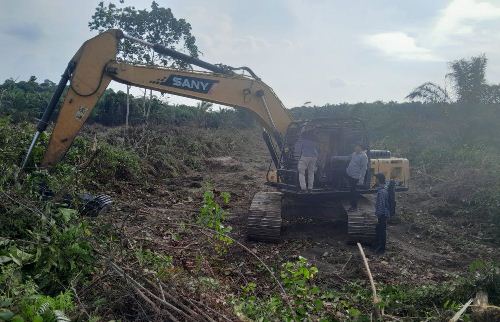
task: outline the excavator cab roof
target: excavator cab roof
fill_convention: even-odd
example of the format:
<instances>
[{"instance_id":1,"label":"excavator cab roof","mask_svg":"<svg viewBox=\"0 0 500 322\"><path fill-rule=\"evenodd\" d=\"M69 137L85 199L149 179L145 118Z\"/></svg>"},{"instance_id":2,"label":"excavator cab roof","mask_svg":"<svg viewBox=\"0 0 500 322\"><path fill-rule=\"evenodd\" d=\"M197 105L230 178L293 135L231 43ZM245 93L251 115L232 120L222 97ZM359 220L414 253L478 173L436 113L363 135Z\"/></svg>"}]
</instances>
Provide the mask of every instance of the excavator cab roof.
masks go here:
<instances>
[{"instance_id":1,"label":"excavator cab roof","mask_svg":"<svg viewBox=\"0 0 500 322\"><path fill-rule=\"evenodd\" d=\"M309 120L293 121L288 128L285 138L286 145L291 148L295 143L302 133L309 133L318 140L318 144L330 152L329 146L336 145L332 153L344 155L350 155L355 144L360 144L368 150L368 138L366 128L363 121L359 119L350 117L345 117L341 118L320 118Z\"/></svg>"}]
</instances>

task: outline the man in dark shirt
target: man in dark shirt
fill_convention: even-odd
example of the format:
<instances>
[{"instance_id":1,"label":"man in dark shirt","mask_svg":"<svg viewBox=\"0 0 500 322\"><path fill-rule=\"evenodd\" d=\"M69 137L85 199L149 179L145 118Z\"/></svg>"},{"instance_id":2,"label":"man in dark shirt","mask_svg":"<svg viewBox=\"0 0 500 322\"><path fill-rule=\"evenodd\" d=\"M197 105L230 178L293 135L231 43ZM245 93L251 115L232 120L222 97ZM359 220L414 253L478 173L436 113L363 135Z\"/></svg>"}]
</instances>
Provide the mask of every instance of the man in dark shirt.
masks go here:
<instances>
[{"instance_id":1,"label":"man in dark shirt","mask_svg":"<svg viewBox=\"0 0 500 322\"><path fill-rule=\"evenodd\" d=\"M375 208L375 214L378 219L378 223L376 227L376 242L374 250L376 254L382 254L385 252L386 244L386 236L387 220L390 215L389 195L386 186L386 179L384 174L379 173L375 175L377 183L377 194Z\"/></svg>"}]
</instances>

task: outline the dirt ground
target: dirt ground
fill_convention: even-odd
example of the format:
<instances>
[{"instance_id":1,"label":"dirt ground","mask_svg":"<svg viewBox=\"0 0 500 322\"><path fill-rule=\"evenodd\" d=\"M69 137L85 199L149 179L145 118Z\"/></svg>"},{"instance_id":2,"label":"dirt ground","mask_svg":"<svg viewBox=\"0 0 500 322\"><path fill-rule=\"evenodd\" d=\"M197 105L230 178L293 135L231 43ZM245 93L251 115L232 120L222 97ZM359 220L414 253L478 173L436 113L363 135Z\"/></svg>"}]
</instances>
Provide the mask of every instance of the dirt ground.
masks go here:
<instances>
[{"instance_id":1,"label":"dirt ground","mask_svg":"<svg viewBox=\"0 0 500 322\"><path fill-rule=\"evenodd\" d=\"M201 204L204 182L210 182L216 191L227 191L231 193L228 224L233 227L232 236L250 249L270 266L275 267L285 260L301 254L320 269L319 279L323 285L340 286L347 281L365 280L365 275L357 247L346 242L346 223L323 216L305 220L295 219L287 220L282 242L274 244L246 241L245 234L246 212L255 193L262 189L269 189L264 186L266 172L269 165L269 159L264 144L257 140L251 144L238 148L231 157L230 167L211 162L205 171L194 171L182 177L152 183L145 191L124 191L115 195L116 205L112 215L127 221L123 226L136 240L145 241L157 250L164 250L168 253L176 252L176 261L181 261L183 266L189 268L193 257L181 255L200 246L199 241L174 238L168 224L184 217L193 219ZM430 187L424 182L414 181L409 192L398 194L398 215L389 222L387 253L378 257L365 247L375 281L391 284L407 284L418 285L449 281L466 272L470 263L478 259L487 260L500 259L500 250L488 240L483 240L480 233L481 227L469 218L456 216L451 212L438 212L432 211L443 203L438 194L430 192ZM234 284L252 277L246 269L248 265L243 262L249 257L241 248L235 245L228 254L226 265L237 271L225 274ZM211 266L205 270L223 269ZM137 200L132 203L125 200Z\"/></svg>"}]
</instances>

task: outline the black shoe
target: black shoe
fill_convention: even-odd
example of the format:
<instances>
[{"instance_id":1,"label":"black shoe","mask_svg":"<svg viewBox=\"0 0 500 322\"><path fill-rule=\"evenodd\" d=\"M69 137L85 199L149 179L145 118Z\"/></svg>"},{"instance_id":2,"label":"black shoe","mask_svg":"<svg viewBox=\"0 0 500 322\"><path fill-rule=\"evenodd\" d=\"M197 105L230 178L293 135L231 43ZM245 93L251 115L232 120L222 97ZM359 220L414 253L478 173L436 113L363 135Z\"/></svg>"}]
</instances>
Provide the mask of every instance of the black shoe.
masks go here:
<instances>
[{"instance_id":1,"label":"black shoe","mask_svg":"<svg viewBox=\"0 0 500 322\"><path fill-rule=\"evenodd\" d=\"M355 212L359 209L351 207L346 211L351 212Z\"/></svg>"}]
</instances>

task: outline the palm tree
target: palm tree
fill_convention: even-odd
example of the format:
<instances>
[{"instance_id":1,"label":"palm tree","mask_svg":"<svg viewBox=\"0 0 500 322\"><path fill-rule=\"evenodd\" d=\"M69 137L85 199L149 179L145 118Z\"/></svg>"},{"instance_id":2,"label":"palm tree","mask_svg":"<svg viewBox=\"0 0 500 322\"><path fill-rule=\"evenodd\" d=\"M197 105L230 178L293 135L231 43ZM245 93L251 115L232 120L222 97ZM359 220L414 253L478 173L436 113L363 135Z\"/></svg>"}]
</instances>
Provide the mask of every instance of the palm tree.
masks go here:
<instances>
[{"instance_id":1,"label":"palm tree","mask_svg":"<svg viewBox=\"0 0 500 322\"><path fill-rule=\"evenodd\" d=\"M431 82L426 82L415 89L406 96L407 99L414 101L418 100L427 103L446 103L450 102L450 98L447 92L446 88L443 88L436 84Z\"/></svg>"},{"instance_id":2,"label":"palm tree","mask_svg":"<svg viewBox=\"0 0 500 322\"><path fill-rule=\"evenodd\" d=\"M470 58L470 60L462 59L454 61L449 64L451 71L447 76L452 80L454 89L457 96L457 102L464 103L479 103L483 101L483 97L486 89L486 83L485 74L487 63L487 59L484 54Z\"/></svg>"},{"instance_id":3,"label":"palm tree","mask_svg":"<svg viewBox=\"0 0 500 322\"><path fill-rule=\"evenodd\" d=\"M451 81L456 102L469 104L490 103L500 103L500 85L490 85L486 83L485 75L487 64L487 60L486 55L482 54L468 59L455 60L449 63L450 72L445 77ZM451 99L446 88L430 82L426 82L413 90L406 98L413 101L417 100L426 103L450 103Z\"/></svg>"}]
</instances>

